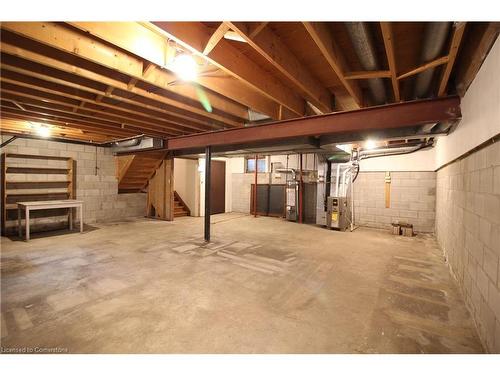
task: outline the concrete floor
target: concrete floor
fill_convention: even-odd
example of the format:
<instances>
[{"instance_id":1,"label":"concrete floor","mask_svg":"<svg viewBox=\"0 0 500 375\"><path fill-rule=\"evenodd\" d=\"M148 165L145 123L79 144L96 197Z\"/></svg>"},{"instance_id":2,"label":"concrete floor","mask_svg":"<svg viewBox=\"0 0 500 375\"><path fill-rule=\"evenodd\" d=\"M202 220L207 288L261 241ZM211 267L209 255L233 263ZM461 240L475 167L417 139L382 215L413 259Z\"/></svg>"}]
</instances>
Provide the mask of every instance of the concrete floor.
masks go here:
<instances>
[{"instance_id":1,"label":"concrete floor","mask_svg":"<svg viewBox=\"0 0 500 375\"><path fill-rule=\"evenodd\" d=\"M238 213L213 216L213 242L206 247L202 242L203 218L181 218L168 222L143 219L102 226L83 234L71 233L48 237L38 236L28 243L2 237L1 274L1 344L3 348L24 347L75 353L423 353L477 353L483 350L470 317L433 237L424 234L413 238L395 237L384 231L360 228L353 232L342 233L265 217L255 218Z\"/></svg>"}]
</instances>

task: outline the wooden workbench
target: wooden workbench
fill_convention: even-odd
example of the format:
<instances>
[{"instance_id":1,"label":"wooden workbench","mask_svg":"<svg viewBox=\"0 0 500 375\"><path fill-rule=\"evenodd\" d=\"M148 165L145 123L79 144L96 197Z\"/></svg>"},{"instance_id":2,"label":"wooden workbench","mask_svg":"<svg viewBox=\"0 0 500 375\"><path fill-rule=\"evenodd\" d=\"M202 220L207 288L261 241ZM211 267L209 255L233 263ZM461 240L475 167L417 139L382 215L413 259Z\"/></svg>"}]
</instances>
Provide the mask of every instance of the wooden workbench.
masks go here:
<instances>
[{"instance_id":1,"label":"wooden workbench","mask_svg":"<svg viewBox=\"0 0 500 375\"><path fill-rule=\"evenodd\" d=\"M34 201L28 202L17 202L18 214L18 224L19 236L22 237L21 210L25 210L25 240L29 242L30 236L30 211L35 210L49 209L68 208L69 210L69 229L72 230L73 228L73 208L80 208L80 232L83 232L83 201L69 199L67 200Z\"/></svg>"}]
</instances>

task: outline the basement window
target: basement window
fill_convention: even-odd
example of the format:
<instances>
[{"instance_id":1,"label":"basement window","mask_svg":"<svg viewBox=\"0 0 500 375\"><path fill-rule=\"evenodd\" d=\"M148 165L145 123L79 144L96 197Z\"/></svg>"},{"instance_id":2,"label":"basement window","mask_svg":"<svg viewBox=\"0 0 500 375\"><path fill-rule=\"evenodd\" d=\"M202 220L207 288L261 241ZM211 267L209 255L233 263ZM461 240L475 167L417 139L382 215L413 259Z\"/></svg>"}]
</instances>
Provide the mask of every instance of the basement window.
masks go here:
<instances>
[{"instance_id":1,"label":"basement window","mask_svg":"<svg viewBox=\"0 0 500 375\"><path fill-rule=\"evenodd\" d=\"M254 173L255 171L255 158L253 157L246 157L245 160L245 172L248 173ZM257 172L260 173L265 173L266 171L266 158L264 157L259 157L257 161Z\"/></svg>"}]
</instances>

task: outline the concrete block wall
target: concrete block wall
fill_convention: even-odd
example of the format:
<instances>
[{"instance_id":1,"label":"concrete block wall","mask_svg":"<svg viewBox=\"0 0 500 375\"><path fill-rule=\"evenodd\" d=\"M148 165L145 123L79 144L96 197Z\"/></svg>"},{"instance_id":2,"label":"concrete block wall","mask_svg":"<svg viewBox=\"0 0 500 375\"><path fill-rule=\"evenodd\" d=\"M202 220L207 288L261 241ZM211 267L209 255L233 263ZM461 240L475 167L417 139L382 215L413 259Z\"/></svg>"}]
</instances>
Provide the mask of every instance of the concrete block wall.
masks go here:
<instances>
[{"instance_id":1,"label":"concrete block wall","mask_svg":"<svg viewBox=\"0 0 500 375\"><path fill-rule=\"evenodd\" d=\"M232 196L232 211L234 212L249 213L250 211L251 185L255 183L255 177L254 173L233 173L231 177L232 189L231 188ZM258 184L265 184L269 183L269 173L258 173Z\"/></svg>"},{"instance_id":2,"label":"concrete block wall","mask_svg":"<svg viewBox=\"0 0 500 375\"><path fill-rule=\"evenodd\" d=\"M415 232L433 232L435 220L436 182L436 172L415 172L391 172L391 184L390 207L385 208L385 172L360 172L354 184L355 223L358 225L379 228L390 228L392 222L403 221L413 224Z\"/></svg>"},{"instance_id":3,"label":"concrete block wall","mask_svg":"<svg viewBox=\"0 0 500 375\"><path fill-rule=\"evenodd\" d=\"M500 354L500 192L500 143L495 143L441 169L437 173L437 202L436 231L437 239L447 258L451 269L459 284L468 307L478 327L479 334L488 351Z\"/></svg>"},{"instance_id":4,"label":"concrete block wall","mask_svg":"<svg viewBox=\"0 0 500 375\"><path fill-rule=\"evenodd\" d=\"M27 139L19 138L0 150L2 152L54 156L67 156L76 159L76 198L84 201L84 223L89 224L98 222L117 221L124 218L144 216L146 208L146 194L141 193L127 194L118 194L118 182L116 176L116 167L114 157L108 148L43 140ZM33 218L32 225L34 231L48 229L64 225L67 216L57 216L45 218ZM9 165L20 164L35 166L40 166L44 165L58 167L64 167L65 161L14 159L9 159ZM66 175L32 175L14 174L9 176L10 180L22 181L27 179L44 181L66 179ZM10 227L15 226L16 222L7 222ZM2 142L10 138L9 136L2 136ZM25 189L18 192L27 192ZM96 173L96 161L98 169Z\"/></svg>"}]
</instances>

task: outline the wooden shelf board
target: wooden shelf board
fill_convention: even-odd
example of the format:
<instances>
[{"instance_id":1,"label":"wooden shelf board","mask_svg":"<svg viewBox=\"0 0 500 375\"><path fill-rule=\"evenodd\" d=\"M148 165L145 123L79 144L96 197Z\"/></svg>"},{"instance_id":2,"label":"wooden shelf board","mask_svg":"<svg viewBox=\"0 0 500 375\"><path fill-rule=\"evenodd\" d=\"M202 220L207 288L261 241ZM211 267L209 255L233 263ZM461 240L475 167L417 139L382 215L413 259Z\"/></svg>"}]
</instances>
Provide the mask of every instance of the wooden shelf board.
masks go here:
<instances>
[{"instance_id":1,"label":"wooden shelf board","mask_svg":"<svg viewBox=\"0 0 500 375\"><path fill-rule=\"evenodd\" d=\"M39 155L23 154L7 153L6 156L8 158L19 158L28 159L49 160L61 160L66 161L72 159L69 157L53 156Z\"/></svg>"},{"instance_id":2,"label":"wooden shelf board","mask_svg":"<svg viewBox=\"0 0 500 375\"><path fill-rule=\"evenodd\" d=\"M68 181L6 181L6 189L37 189L58 188L67 188L70 182Z\"/></svg>"},{"instance_id":3,"label":"wooden shelf board","mask_svg":"<svg viewBox=\"0 0 500 375\"><path fill-rule=\"evenodd\" d=\"M64 168L57 168L35 167L7 167L7 171L6 172L7 174L11 173L26 174L68 174L69 170L70 169Z\"/></svg>"}]
</instances>

